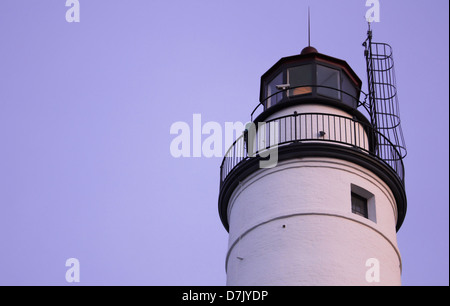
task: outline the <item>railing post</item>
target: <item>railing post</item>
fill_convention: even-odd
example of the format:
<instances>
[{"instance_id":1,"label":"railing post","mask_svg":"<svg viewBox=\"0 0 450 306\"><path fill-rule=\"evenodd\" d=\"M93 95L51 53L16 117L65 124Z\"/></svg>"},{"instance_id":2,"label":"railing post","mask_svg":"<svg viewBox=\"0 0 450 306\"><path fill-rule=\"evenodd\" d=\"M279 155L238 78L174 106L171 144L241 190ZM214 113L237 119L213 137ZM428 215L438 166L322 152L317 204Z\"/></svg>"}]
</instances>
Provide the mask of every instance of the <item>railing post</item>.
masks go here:
<instances>
[{"instance_id":1,"label":"railing post","mask_svg":"<svg viewBox=\"0 0 450 306\"><path fill-rule=\"evenodd\" d=\"M248 129L246 129L243 131L244 143L245 149L247 153L248 156L249 154L248 149L249 151L248 140Z\"/></svg>"},{"instance_id":2,"label":"railing post","mask_svg":"<svg viewBox=\"0 0 450 306\"><path fill-rule=\"evenodd\" d=\"M297 118L298 114L297 111L294 111L294 141L296 142L298 141L297 136Z\"/></svg>"}]
</instances>

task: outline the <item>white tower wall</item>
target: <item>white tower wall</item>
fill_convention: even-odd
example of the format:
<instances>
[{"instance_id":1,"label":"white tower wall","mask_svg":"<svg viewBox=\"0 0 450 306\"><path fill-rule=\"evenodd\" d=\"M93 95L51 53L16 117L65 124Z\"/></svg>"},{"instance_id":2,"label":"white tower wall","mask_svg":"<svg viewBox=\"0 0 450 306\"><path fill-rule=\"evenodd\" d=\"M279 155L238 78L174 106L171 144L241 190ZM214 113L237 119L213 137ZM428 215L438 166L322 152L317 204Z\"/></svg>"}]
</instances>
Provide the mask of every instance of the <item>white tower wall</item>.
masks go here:
<instances>
[{"instance_id":1,"label":"white tower wall","mask_svg":"<svg viewBox=\"0 0 450 306\"><path fill-rule=\"evenodd\" d=\"M228 207L229 233L229 248L226 259L227 285L401 285L401 260L396 241L396 223L397 215L395 199L387 185L369 170L347 161L330 158L309 157L281 162L275 168L258 170L240 183L231 196ZM352 213L351 206L351 191L368 198L369 219ZM368 283L365 276L373 266L366 266L367 261L374 257L379 263L379 271L380 281Z\"/></svg>"}]
</instances>

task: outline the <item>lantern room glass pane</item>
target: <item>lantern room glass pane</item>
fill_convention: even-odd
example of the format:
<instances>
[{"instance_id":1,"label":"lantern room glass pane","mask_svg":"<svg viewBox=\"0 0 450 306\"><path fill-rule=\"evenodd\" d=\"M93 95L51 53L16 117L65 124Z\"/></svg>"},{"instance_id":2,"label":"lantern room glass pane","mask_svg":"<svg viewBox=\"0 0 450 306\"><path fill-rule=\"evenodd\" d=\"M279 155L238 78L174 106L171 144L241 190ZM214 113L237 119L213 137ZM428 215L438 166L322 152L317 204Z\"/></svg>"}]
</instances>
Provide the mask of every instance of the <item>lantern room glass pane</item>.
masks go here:
<instances>
[{"instance_id":1,"label":"lantern room glass pane","mask_svg":"<svg viewBox=\"0 0 450 306\"><path fill-rule=\"evenodd\" d=\"M355 108L357 107L357 91L355 86L346 75L342 75L342 83L343 99L342 99L344 104L348 105Z\"/></svg>"},{"instance_id":2,"label":"lantern room glass pane","mask_svg":"<svg viewBox=\"0 0 450 306\"><path fill-rule=\"evenodd\" d=\"M275 86L283 84L283 73L279 73L268 85L267 87L266 98L267 96L266 104L266 108L267 108L279 102L282 99L283 93Z\"/></svg>"},{"instance_id":3,"label":"lantern room glass pane","mask_svg":"<svg viewBox=\"0 0 450 306\"><path fill-rule=\"evenodd\" d=\"M312 87L310 86L313 82L313 74L312 65L304 65L290 68L287 71L287 79L291 89L287 92L289 96L294 96L299 95L308 94L312 93Z\"/></svg>"},{"instance_id":4,"label":"lantern room glass pane","mask_svg":"<svg viewBox=\"0 0 450 306\"><path fill-rule=\"evenodd\" d=\"M317 89L317 93L331 98L340 99L341 95L340 90L340 75L339 70L334 69L321 65L317 65L317 83L318 87ZM320 87L324 85L326 87ZM326 88L330 86L332 88Z\"/></svg>"}]
</instances>

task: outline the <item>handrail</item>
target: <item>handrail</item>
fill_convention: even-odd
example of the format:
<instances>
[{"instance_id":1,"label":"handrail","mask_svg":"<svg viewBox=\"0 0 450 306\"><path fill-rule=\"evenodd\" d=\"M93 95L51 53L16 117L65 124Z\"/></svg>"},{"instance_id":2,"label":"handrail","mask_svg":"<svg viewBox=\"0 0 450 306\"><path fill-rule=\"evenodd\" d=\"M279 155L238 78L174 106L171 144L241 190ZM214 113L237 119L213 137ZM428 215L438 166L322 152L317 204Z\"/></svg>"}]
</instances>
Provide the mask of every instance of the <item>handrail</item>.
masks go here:
<instances>
[{"instance_id":1,"label":"handrail","mask_svg":"<svg viewBox=\"0 0 450 306\"><path fill-rule=\"evenodd\" d=\"M288 145L295 142L325 142L339 145L343 145L366 153L376 158L381 161L393 170L397 175L401 182L404 182L404 170L402 158L395 145L387 138L368 124L353 118L335 114L319 113L295 113L268 120L265 124L265 132L256 131L253 138L246 139L245 134L238 137L227 151L222 161L220 169L220 181L221 185L232 171L233 171L242 163L268 149L267 143L271 143L271 135L277 139L272 139L272 143L278 146ZM250 140L252 142L253 152L248 152Z\"/></svg>"},{"instance_id":2,"label":"handrail","mask_svg":"<svg viewBox=\"0 0 450 306\"><path fill-rule=\"evenodd\" d=\"M255 107L251 113L251 119L253 122L253 118L255 113L261 106L265 106L267 101L280 94L285 94L287 91L299 88L315 88L317 92L317 88L329 89L343 94L358 102L358 106L360 105L364 105L364 103L361 103L358 98L347 92L343 90L328 86L313 84L315 85L303 85L291 87L290 86L276 92L267 97L263 100L259 102L257 106ZM364 92L360 90L359 93L361 93L367 96ZM287 95L288 98L285 100L289 101L290 96Z\"/></svg>"}]
</instances>

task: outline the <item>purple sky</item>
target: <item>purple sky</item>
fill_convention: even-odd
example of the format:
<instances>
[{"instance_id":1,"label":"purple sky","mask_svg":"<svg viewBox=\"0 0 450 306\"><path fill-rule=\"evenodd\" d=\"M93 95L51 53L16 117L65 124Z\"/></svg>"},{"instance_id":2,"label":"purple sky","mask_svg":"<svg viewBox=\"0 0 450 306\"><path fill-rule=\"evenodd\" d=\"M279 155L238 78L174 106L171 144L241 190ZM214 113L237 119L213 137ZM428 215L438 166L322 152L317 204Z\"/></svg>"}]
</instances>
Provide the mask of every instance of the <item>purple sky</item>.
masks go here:
<instances>
[{"instance_id":1,"label":"purple sky","mask_svg":"<svg viewBox=\"0 0 450 306\"><path fill-rule=\"evenodd\" d=\"M204 122L248 121L250 113L258 102L260 76L282 57L298 54L307 43L307 6L312 8L312 44L322 53L346 60L367 85L362 43L366 39L365 0L328 1L204 0L155 1L141 0L81 0L81 23L67 23L65 0L0 0L0 285L65 285L66 259L73 257L80 259L81 285L225 285L225 266L228 236L220 221L217 210L220 158L173 158L170 153L170 126L177 121L192 122L193 113L200 113ZM397 238L403 261L403 285L449 285L449 38L449 2L445 0L421 1L381 1L380 23L373 24L374 41L386 42L393 46L403 130L409 152L405 161L408 213Z\"/></svg>"}]
</instances>

